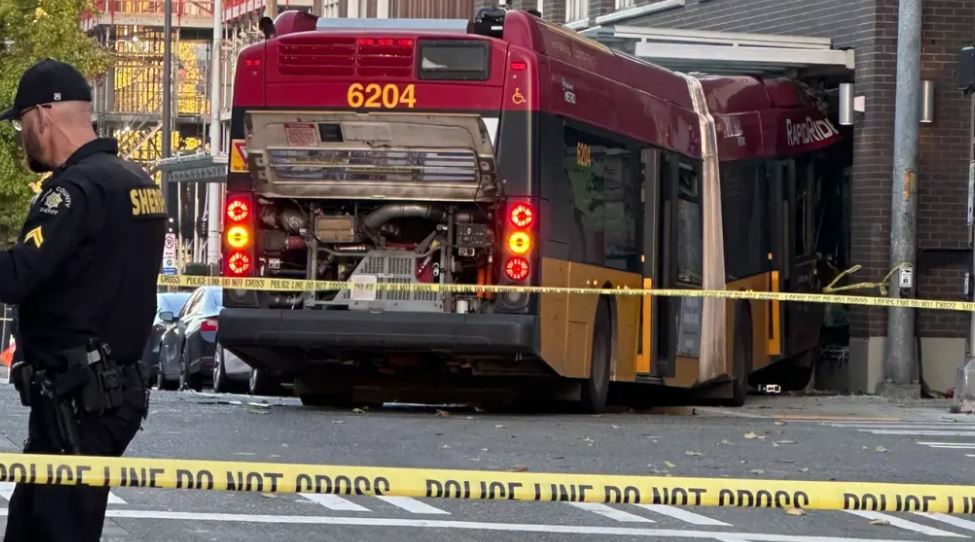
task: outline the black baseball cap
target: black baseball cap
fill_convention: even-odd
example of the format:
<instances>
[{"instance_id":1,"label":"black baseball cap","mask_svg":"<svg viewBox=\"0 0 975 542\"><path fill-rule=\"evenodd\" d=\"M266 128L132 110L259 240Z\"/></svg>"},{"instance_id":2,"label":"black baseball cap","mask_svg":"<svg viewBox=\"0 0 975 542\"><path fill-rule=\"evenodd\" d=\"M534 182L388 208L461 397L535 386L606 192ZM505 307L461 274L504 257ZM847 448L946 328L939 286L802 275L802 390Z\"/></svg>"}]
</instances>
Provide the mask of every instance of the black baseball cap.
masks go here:
<instances>
[{"instance_id":1,"label":"black baseball cap","mask_svg":"<svg viewBox=\"0 0 975 542\"><path fill-rule=\"evenodd\" d=\"M21 77L12 107L0 115L0 121L13 119L17 117L30 107L46 103L68 101L79 101L92 102L91 90L85 77L75 68L68 64L48 58L45 58L27 69Z\"/></svg>"}]
</instances>

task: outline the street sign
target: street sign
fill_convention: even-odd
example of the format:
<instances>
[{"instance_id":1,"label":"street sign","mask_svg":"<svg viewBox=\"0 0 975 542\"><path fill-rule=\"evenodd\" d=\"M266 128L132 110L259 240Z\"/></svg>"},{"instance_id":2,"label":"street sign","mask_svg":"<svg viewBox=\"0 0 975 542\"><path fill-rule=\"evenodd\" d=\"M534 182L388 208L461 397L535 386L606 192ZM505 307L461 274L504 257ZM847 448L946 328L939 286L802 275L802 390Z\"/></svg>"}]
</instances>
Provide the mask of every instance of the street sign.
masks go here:
<instances>
[{"instance_id":1,"label":"street sign","mask_svg":"<svg viewBox=\"0 0 975 542\"><path fill-rule=\"evenodd\" d=\"M231 142L229 171L235 173L242 173L248 171L247 161L246 140L234 140Z\"/></svg>"},{"instance_id":2,"label":"street sign","mask_svg":"<svg viewBox=\"0 0 975 542\"><path fill-rule=\"evenodd\" d=\"M176 262L177 254L176 247L177 241L175 233L167 233L165 239L162 268L162 274L167 275L177 275L177 266Z\"/></svg>"}]
</instances>

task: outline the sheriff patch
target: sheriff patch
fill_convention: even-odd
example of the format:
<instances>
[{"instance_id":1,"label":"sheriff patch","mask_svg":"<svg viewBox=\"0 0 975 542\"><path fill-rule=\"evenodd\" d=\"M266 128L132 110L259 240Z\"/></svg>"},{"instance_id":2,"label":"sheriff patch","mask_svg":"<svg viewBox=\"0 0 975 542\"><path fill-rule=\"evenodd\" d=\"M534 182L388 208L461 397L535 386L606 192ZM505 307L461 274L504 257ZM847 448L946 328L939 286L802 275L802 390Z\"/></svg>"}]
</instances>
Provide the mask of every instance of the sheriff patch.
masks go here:
<instances>
[{"instance_id":1,"label":"sheriff patch","mask_svg":"<svg viewBox=\"0 0 975 542\"><path fill-rule=\"evenodd\" d=\"M50 215L57 215L61 208L70 208L72 203L71 196L69 192L64 187L56 187L45 192L40 201L40 212Z\"/></svg>"},{"instance_id":2,"label":"sheriff patch","mask_svg":"<svg viewBox=\"0 0 975 542\"><path fill-rule=\"evenodd\" d=\"M160 188L134 188L129 191L131 205L132 203L131 212L133 217L142 218L153 218L166 217L166 207Z\"/></svg>"}]
</instances>

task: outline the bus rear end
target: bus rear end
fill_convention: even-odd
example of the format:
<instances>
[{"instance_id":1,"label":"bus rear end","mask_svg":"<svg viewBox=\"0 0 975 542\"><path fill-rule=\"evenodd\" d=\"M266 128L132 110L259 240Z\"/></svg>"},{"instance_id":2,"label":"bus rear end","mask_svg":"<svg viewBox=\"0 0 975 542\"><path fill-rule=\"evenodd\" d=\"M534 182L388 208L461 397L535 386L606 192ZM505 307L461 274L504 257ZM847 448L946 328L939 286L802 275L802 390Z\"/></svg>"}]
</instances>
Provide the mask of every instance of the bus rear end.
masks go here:
<instances>
[{"instance_id":1,"label":"bus rear end","mask_svg":"<svg viewBox=\"0 0 975 542\"><path fill-rule=\"evenodd\" d=\"M331 22L291 12L276 20L279 35L243 51L238 60L224 234L224 276L236 278L270 278L348 281L365 287L327 291L253 291L225 289L220 341L254 366L285 379L294 378L298 393L306 403L333 403L353 390L377 400L426 398L431 391L461 390L457 382L491 377L545 373L544 365L535 361L537 326L530 295L514 294L449 293L438 286L450 284L532 284L536 282L539 202L532 197L530 92L537 78L533 58L500 40L468 33L456 22L416 22L414 29L326 29ZM424 285L420 290L368 288L373 283Z\"/></svg>"}]
</instances>

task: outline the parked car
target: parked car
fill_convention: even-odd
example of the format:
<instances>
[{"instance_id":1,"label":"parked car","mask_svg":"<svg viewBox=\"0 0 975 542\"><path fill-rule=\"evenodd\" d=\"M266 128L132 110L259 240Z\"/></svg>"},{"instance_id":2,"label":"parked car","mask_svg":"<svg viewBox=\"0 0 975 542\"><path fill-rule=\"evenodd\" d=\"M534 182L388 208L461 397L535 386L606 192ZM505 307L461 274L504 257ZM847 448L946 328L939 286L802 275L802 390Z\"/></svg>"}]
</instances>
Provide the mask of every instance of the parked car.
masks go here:
<instances>
[{"instance_id":1,"label":"parked car","mask_svg":"<svg viewBox=\"0 0 975 542\"><path fill-rule=\"evenodd\" d=\"M222 292L220 287L206 286L195 290L180 312L174 316L173 313L162 313L160 317L171 325L162 333L159 370L156 380L159 389L184 389L188 387L199 390L212 378L214 366L214 357L217 341L218 316L222 305Z\"/></svg>"},{"instance_id":2,"label":"parked car","mask_svg":"<svg viewBox=\"0 0 975 542\"><path fill-rule=\"evenodd\" d=\"M190 297L192 292L166 292L157 294L157 307L149 338L145 347L142 358L142 362L146 372L145 378L151 381L156 380L159 367L159 359L161 338L163 334L171 325L171 321L165 321L162 317L163 313L174 315L179 314Z\"/></svg>"}]
</instances>

